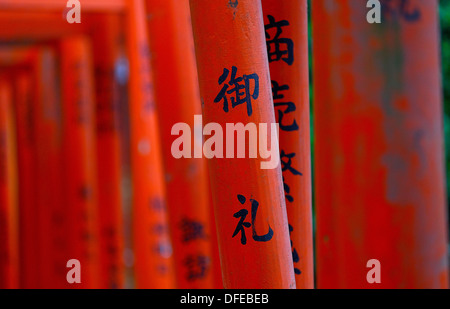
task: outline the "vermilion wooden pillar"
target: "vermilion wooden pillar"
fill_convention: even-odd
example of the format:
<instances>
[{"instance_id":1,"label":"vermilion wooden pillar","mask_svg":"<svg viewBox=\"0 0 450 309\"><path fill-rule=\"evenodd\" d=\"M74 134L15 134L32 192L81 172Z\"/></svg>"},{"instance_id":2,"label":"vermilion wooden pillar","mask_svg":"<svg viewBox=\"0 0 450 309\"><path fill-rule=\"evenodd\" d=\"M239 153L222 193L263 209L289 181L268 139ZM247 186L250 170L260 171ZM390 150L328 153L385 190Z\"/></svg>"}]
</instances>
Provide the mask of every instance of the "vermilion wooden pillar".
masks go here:
<instances>
[{"instance_id":1,"label":"vermilion wooden pillar","mask_svg":"<svg viewBox=\"0 0 450 309\"><path fill-rule=\"evenodd\" d=\"M309 92L308 25L307 0L263 0L262 2L271 80L272 86L276 120L280 125L280 151L290 235L292 251L297 288L314 288L313 242L312 225L311 161Z\"/></svg>"},{"instance_id":2,"label":"vermilion wooden pillar","mask_svg":"<svg viewBox=\"0 0 450 309\"><path fill-rule=\"evenodd\" d=\"M182 288L211 288L221 286L220 261L213 259L213 242L216 237L215 224L211 220L212 207L209 197L209 185L206 162L204 159L187 158L177 159L172 155L171 148L174 139L172 135L172 127L179 122L187 123L193 127L194 123L194 115L201 115L201 105L198 87L198 81L188 0L170 0L166 1L154 0L147 0L148 21L155 88L155 99L157 104L161 128L161 136L164 158L170 222L174 251L177 280L177 287Z\"/></svg>"},{"instance_id":3,"label":"vermilion wooden pillar","mask_svg":"<svg viewBox=\"0 0 450 309\"><path fill-rule=\"evenodd\" d=\"M19 180L20 262L21 273L20 284L21 288L28 288L51 287L58 277L65 278L65 264L59 262L58 253L64 252L64 223L57 219L63 216L55 211L56 207L61 204L60 179L60 147L58 135L61 130L59 119L59 103L57 95L55 55L52 49L39 46L33 49L27 48L3 48L0 53L2 64L11 69L14 74L15 80L14 89L17 138L17 152ZM22 69L27 69L30 73L28 77L24 76ZM13 70L13 66L17 66L21 69Z\"/></svg>"},{"instance_id":4,"label":"vermilion wooden pillar","mask_svg":"<svg viewBox=\"0 0 450 309\"><path fill-rule=\"evenodd\" d=\"M260 162L265 161L259 158L251 159L247 150L246 159L228 158L213 158L209 160L210 173L222 268L225 288L295 288L295 279L280 165L273 169L262 169ZM199 76L201 98L203 106L203 121L205 125L211 122L219 123L225 132L226 123L258 124L263 123L270 127L275 120L265 40L261 1L191 0L190 2ZM273 137L262 141L270 145Z\"/></svg>"},{"instance_id":5,"label":"vermilion wooden pillar","mask_svg":"<svg viewBox=\"0 0 450 309\"><path fill-rule=\"evenodd\" d=\"M19 245L18 230L17 171L16 148L15 123L13 111L12 85L6 80L7 76L0 76L0 288L5 289L13 289L19 287Z\"/></svg>"},{"instance_id":6,"label":"vermilion wooden pillar","mask_svg":"<svg viewBox=\"0 0 450 309\"><path fill-rule=\"evenodd\" d=\"M211 225L211 236L212 256L212 260L213 282L213 289L222 289L224 288L222 271L220 261L220 254L218 244L217 227L215 219L214 206L212 196L212 192L210 184L209 170L206 170L208 178L207 184L209 207L210 207L209 212L209 221ZM204 163L207 165L207 162Z\"/></svg>"},{"instance_id":7,"label":"vermilion wooden pillar","mask_svg":"<svg viewBox=\"0 0 450 309\"><path fill-rule=\"evenodd\" d=\"M315 101L315 149L317 216L317 283L319 288L448 288L448 260L445 200L441 85L440 74L438 19L438 0L382 1L383 15L381 24L369 24L366 19L367 10L365 1L325 1L313 1ZM381 264L381 284L369 284L366 278L368 272L367 261L377 259Z\"/></svg>"},{"instance_id":8,"label":"vermilion wooden pillar","mask_svg":"<svg viewBox=\"0 0 450 309\"><path fill-rule=\"evenodd\" d=\"M96 107L96 138L98 182L99 231L100 259L100 284L102 288L123 288L125 272L123 259L124 251L124 234L121 186L122 179L120 130L119 123L119 106L120 100L118 83L115 70L119 56L122 37L122 20L119 15L105 14L99 14L92 18L93 32L93 41L92 39L95 73Z\"/></svg>"},{"instance_id":9,"label":"vermilion wooden pillar","mask_svg":"<svg viewBox=\"0 0 450 309\"><path fill-rule=\"evenodd\" d=\"M153 94L153 84L148 41L148 36L145 17L145 8L143 0L128 0L127 30L126 34L129 60L130 76L129 83L131 138L131 153L133 196L133 235L135 259L135 265L136 287L141 288L171 288L175 287L172 259L172 250L170 239L166 206L166 197L164 183L163 164L160 151L161 151L158 123Z\"/></svg>"},{"instance_id":10,"label":"vermilion wooden pillar","mask_svg":"<svg viewBox=\"0 0 450 309\"><path fill-rule=\"evenodd\" d=\"M63 169L62 160L62 136L61 105L57 82L57 62L55 49L47 46L41 46L33 59L33 78L36 82L33 94L35 99L32 116L33 130L33 137L35 148L35 176L34 181L36 192L36 203L37 215L35 219L37 224L38 249L35 253L35 261L38 265L38 288L60 288L66 284L66 262L71 258L67 258L67 251L71 244L67 240L67 229L68 221L66 217L66 206L63 200L62 173Z\"/></svg>"},{"instance_id":11,"label":"vermilion wooden pillar","mask_svg":"<svg viewBox=\"0 0 450 309\"><path fill-rule=\"evenodd\" d=\"M97 203L98 194L97 179L95 124L95 103L93 65L90 41L85 36L76 36L61 40L61 63L63 114L63 140L64 150L63 154L64 196L64 203L65 215L69 229L67 241L69 255L66 260L73 259L79 260L81 265L81 284L72 284L71 287L78 288L99 288L99 261L98 257L99 251L98 231L99 227Z\"/></svg>"},{"instance_id":12,"label":"vermilion wooden pillar","mask_svg":"<svg viewBox=\"0 0 450 309\"><path fill-rule=\"evenodd\" d=\"M36 253L39 249L36 235L37 233L37 222L36 218L37 210L36 206L35 173L35 160L34 151L35 147L33 135L33 111L35 102L34 97L34 83L30 69L17 73L14 82L14 105L16 118L17 146L19 202L19 226L20 230L19 234L20 256L20 288L36 288L38 280L38 271L35 264Z\"/></svg>"}]
</instances>

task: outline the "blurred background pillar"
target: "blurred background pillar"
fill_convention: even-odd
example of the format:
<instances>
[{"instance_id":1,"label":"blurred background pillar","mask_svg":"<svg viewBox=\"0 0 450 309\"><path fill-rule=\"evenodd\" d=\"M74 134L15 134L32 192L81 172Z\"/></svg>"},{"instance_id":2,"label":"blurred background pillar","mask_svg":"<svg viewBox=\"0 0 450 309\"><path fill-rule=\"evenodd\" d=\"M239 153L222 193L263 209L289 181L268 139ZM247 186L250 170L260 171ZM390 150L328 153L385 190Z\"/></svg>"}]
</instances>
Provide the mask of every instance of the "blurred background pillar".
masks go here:
<instances>
[{"instance_id":1,"label":"blurred background pillar","mask_svg":"<svg viewBox=\"0 0 450 309\"><path fill-rule=\"evenodd\" d=\"M63 169L64 199L59 207L66 211L66 223L69 228L68 235L66 239L69 255L63 260L67 263L70 259L76 259L80 261L81 269L81 284L70 285L66 282L66 287L87 288L100 288L99 273L99 227L97 173L95 110L94 71L91 44L87 37L81 36L64 38L61 42L62 107L63 131ZM60 276L59 280L67 281L65 276ZM68 267L62 269L68 272Z\"/></svg>"},{"instance_id":2,"label":"blurred background pillar","mask_svg":"<svg viewBox=\"0 0 450 309\"><path fill-rule=\"evenodd\" d=\"M37 215L35 219L37 223L36 229L38 249L35 253L35 261L39 266L37 270L38 288L59 288L66 285L66 263L68 259L68 251L71 244L67 243L68 231L67 209L63 199L63 164L62 160L63 152L62 113L60 93L58 79L59 81L57 58L55 48L48 46L40 46L33 60L33 79L35 83L33 94L35 100L32 114L33 134L35 149L35 177L33 181L36 187L36 209Z\"/></svg>"},{"instance_id":3,"label":"blurred background pillar","mask_svg":"<svg viewBox=\"0 0 450 309\"><path fill-rule=\"evenodd\" d=\"M18 177L19 199L19 218L20 274L20 288L30 288L37 287L37 270L35 266L35 257L39 247L36 240L37 228L36 216L37 212L36 203L36 191L34 183L35 176L34 153L33 124L34 88L35 81L32 78L32 74L29 68L16 74L14 92L17 140Z\"/></svg>"},{"instance_id":4,"label":"blurred background pillar","mask_svg":"<svg viewBox=\"0 0 450 309\"><path fill-rule=\"evenodd\" d=\"M128 0L127 28L126 33L129 62L129 99L131 134L131 152L133 199L133 232L136 288L175 288L172 248L169 231L166 196L164 181L164 173L156 108L154 100L152 70L149 48L144 0Z\"/></svg>"},{"instance_id":5,"label":"blurred background pillar","mask_svg":"<svg viewBox=\"0 0 450 309\"><path fill-rule=\"evenodd\" d=\"M312 1L314 45L315 125L315 189L317 216L317 286L321 288L448 288L448 260L445 178L443 138L440 48L437 0L382 1L382 24L368 24L366 1L324 1ZM381 264L381 284L369 284L366 277L369 270L367 262L376 258Z\"/></svg>"},{"instance_id":6,"label":"blurred background pillar","mask_svg":"<svg viewBox=\"0 0 450 309\"><path fill-rule=\"evenodd\" d=\"M18 189L16 147L16 140L15 119L13 111L13 91L10 77L2 74L0 77L0 289L14 289L19 288L19 247L18 224Z\"/></svg>"},{"instance_id":7,"label":"blurred background pillar","mask_svg":"<svg viewBox=\"0 0 450 309\"><path fill-rule=\"evenodd\" d=\"M216 237L215 223L211 220L213 209L210 203L208 172L205 158L187 158L175 159L171 151L172 142L176 139L172 134L172 128L175 124L180 122L189 124L193 128L195 115L201 115L201 104L198 86L198 80L190 13L188 0L146 0L150 41L150 50L153 66L155 86L155 96L161 128L161 135L165 172L165 178L168 197L168 207L170 218L170 228L173 242L178 288L222 288L222 282Z\"/></svg>"},{"instance_id":8,"label":"blurred background pillar","mask_svg":"<svg viewBox=\"0 0 450 309\"><path fill-rule=\"evenodd\" d=\"M123 288L125 283L124 246L124 232L122 181L123 174L121 152L123 144L121 140L120 103L120 88L117 73L117 68L124 39L122 27L122 18L117 14L97 14L91 19L92 31L92 42L95 72L96 110L96 145L97 157L99 229L100 287L105 288Z\"/></svg>"}]
</instances>

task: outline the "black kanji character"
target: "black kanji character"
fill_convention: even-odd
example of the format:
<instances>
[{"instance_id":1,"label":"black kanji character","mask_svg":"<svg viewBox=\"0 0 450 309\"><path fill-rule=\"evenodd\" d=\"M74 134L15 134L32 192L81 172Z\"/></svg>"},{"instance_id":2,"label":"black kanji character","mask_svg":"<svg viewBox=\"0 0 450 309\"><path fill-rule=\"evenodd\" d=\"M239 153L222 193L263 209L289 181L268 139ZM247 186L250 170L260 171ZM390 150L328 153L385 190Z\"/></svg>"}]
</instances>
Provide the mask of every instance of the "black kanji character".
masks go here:
<instances>
[{"instance_id":1,"label":"black kanji character","mask_svg":"<svg viewBox=\"0 0 450 309\"><path fill-rule=\"evenodd\" d=\"M236 218L240 218L240 219L234 232L232 237L235 237L241 231L241 244L246 245L247 241L245 233L245 228L249 228L252 227L252 237L254 241L261 242L266 242L271 240L274 233L269 224L269 230L267 234L261 236L257 234L255 227L255 222L258 208L260 204L255 200L250 198L251 206L251 223L247 222L244 222L248 214L248 210L242 209L233 215ZM238 195L238 199L241 204L245 204L246 198L242 195Z\"/></svg>"},{"instance_id":2,"label":"black kanji character","mask_svg":"<svg viewBox=\"0 0 450 309\"><path fill-rule=\"evenodd\" d=\"M285 183L284 176L283 179L283 183L285 194L286 199L291 203L295 200L293 198L290 194L290 187Z\"/></svg>"},{"instance_id":3,"label":"black kanji character","mask_svg":"<svg viewBox=\"0 0 450 309\"><path fill-rule=\"evenodd\" d=\"M288 26L290 25L287 20L283 20L276 22L274 17L270 15L267 15L269 22L265 27L266 39L269 62L278 61L281 59L289 65L292 65L294 61L294 56L293 51L294 45L292 40L287 38L280 38L282 31L282 27ZM268 30L276 27L276 33L272 38L270 35ZM283 43L286 47L286 50L281 50L281 46ZM274 47L274 51L272 51L272 46Z\"/></svg>"},{"instance_id":4,"label":"black kanji character","mask_svg":"<svg viewBox=\"0 0 450 309\"><path fill-rule=\"evenodd\" d=\"M294 263L298 263L300 260L300 258L296 249L294 248L293 247L293 243L291 239L291 247L293 251L292 250L293 261ZM298 268L294 267L294 272L296 275L300 275L301 273L301 272ZM293 228L289 223L289 232L290 236L293 231Z\"/></svg>"},{"instance_id":5,"label":"black kanji character","mask_svg":"<svg viewBox=\"0 0 450 309\"><path fill-rule=\"evenodd\" d=\"M272 86L274 105L276 107L280 107L287 106L285 110L279 109L278 112L278 121L281 130L290 132L291 131L295 131L299 130L298 124L295 119L291 125L283 125L283 119L284 115L288 113L296 111L296 105L292 102L274 102L284 98L284 95L279 92L289 90L289 85L284 85L280 86L278 82L272 80Z\"/></svg>"},{"instance_id":6,"label":"black kanji character","mask_svg":"<svg viewBox=\"0 0 450 309\"><path fill-rule=\"evenodd\" d=\"M421 17L421 13L418 8L410 9L410 0L383 0L382 7L382 11L383 19L387 17L387 15L391 16L395 18L398 16L402 18L408 22L413 22L418 21Z\"/></svg>"},{"instance_id":7,"label":"black kanji character","mask_svg":"<svg viewBox=\"0 0 450 309\"><path fill-rule=\"evenodd\" d=\"M248 116L251 116L253 112L252 107L252 97L255 101L259 96L259 76L255 73L241 77L236 78L237 71L237 67L233 66L232 69L230 80L227 85L225 84L213 102L218 103L223 99L223 109L225 112L229 112L229 107L227 95L234 94L231 98L231 104L232 108L233 108L241 104L246 103ZM225 68L222 75L220 76L218 81L221 86L228 77L230 71ZM254 82L254 91L250 94L250 82L252 79ZM228 90L229 86L235 86L232 88Z\"/></svg>"},{"instance_id":8,"label":"black kanji character","mask_svg":"<svg viewBox=\"0 0 450 309\"><path fill-rule=\"evenodd\" d=\"M248 210L244 209L241 209L241 210L234 214L233 216L236 218L240 218L240 220L234 232L232 237L235 237L240 231L241 233L241 244L246 245L247 241L247 240L244 227L246 228L250 228L252 224L248 222L244 222L246 217L248 214Z\"/></svg>"},{"instance_id":9,"label":"black kanji character","mask_svg":"<svg viewBox=\"0 0 450 309\"><path fill-rule=\"evenodd\" d=\"M202 239L206 239L207 237L205 233L204 226L202 223L196 221L183 218L180 224L180 227L182 231L182 242L189 242L193 240Z\"/></svg>"},{"instance_id":10,"label":"black kanji character","mask_svg":"<svg viewBox=\"0 0 450 309\"><path fill-rule=\"evenodd\" d=\"M238 5L238 0L233 0L235 1L229 0L228 5L228 6L232 8L236 8Z\"/></svg>"},{"instance_id":11,"label":"black kanji character","mask_svg":"<svg viewBox=\"0 0 450 309\"><path fill-rule=\"evenodd\" d=\"M200 255L188 255L183 261L184 266L188 269L187 270L186 278L188 281L192 281L204 278L207 274L209 269L210 263L210 259L208 256Z\"/></svg>"},{"instance_id":12,"label":"black kanji character","mask_svg":"<svg viewBox=\"0 0 450 309\"><path fill-rule=\"evenodd\" d=\"M287 170L288 170L293 174L302 176L302 173L301 173L293 168L292 165L292 158L295 157L296 154L294 153L290 154L286 154L284 150L282 150L281 153L281 158L282 170L283 172ZM287 162L282 159L286 158L288 159Z\"/></svg>"}]
</instances>

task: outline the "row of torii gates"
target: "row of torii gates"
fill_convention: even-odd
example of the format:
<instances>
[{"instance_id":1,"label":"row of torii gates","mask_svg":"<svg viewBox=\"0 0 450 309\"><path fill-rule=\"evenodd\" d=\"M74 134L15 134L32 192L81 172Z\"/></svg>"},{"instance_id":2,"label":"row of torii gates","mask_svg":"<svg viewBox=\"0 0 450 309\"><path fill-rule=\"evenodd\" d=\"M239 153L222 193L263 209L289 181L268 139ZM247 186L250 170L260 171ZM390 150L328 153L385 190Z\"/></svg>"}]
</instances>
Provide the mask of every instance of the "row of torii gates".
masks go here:
<instances>
[{"instance_id":1,"label":"row of torii gates","mask_svg":"<svg viewBox=\"0 0 450 309\"><path fill-rule=\"evenodd\" d=\"M0 0L0 181L0 288L71 288L121 288L125 286L124 249L127 235L124 218L130 217L130 240L133 248L135 287L142 288L448 288L448 255L438 0L383 1L382 24L368 24L366 1L339 0L312 0L312 54L309 58L307 0L81 0L81 24L67 23L65 0ZM280 123L280 168L262 171L258 159L176 159L171 155L172 125L181 121L192 125L194 115L202 114L204 122L229 123ZM123 155L128 152L131 165L132 211L124 216L122 195ZM83 283L73 286L66 281L66 261L76 257L82 265ZM367 282L367 261L374 259L381 263L381 284ZM311 156L309 63L312 59L313 84L314 152ZM129 142L124 147L119 120L129 117ZM128 115L123 115L123 86L128 90ZM315 167L312 181L311 158ZM128 64L128 74L120 73Z\"/></svg>"}]
</instances>

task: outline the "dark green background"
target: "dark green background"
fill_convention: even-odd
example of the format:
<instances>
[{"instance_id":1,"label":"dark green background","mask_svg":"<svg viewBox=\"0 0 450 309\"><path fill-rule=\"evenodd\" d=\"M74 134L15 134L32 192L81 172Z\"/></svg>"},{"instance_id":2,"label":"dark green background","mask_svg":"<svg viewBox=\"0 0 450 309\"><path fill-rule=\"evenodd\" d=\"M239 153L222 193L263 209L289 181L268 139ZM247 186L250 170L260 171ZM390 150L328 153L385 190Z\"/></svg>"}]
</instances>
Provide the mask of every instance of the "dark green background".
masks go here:
<instances>
[{"instance_id":1,"label":"dark green background","mask_svg":"<svg viewBox=\"0 0 450 309\"><path fill-rule=\"evenodd\" d=\"M443 79L444 103L444 116L445 134L446 156L447 187L447 191L450 192L450 181L448 180L450 176L450 82L446 82L450 80L450 0L440 0L440 12L442 32L442 57ZM450 198L449 200L449 206L450 204Z\"/></svg>"}]
</instances>

